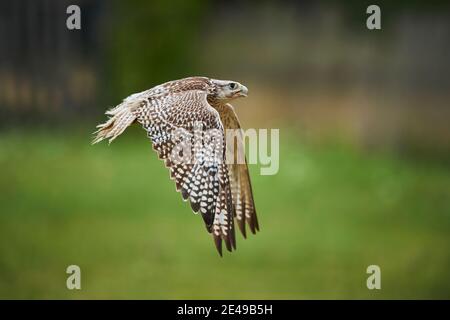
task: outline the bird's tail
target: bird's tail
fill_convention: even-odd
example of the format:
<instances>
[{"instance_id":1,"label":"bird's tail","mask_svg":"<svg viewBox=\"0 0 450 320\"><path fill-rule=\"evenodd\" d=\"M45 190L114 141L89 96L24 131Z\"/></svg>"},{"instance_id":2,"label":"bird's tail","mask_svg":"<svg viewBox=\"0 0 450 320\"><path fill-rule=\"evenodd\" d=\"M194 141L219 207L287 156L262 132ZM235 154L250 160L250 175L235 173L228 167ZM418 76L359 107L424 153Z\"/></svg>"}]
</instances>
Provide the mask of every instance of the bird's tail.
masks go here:
<instances>
[{"instance_id":1,"label":"bird's tail","mask_svg":"<svg viewBox=\"0 0 450 320\"><path fill-rule=\"evenodd\" d=\"M95 144L105 139L109 139L109 144L117 137L124 132L125 129L129 126L136 120L136 116L133 112L135 105L126 100L114 108L113 108L105 112L106 115L110 116L108 120L104 123L97 125L98 130L93 133L97 134L91 144Z\"/></svg>"}]
</instances>

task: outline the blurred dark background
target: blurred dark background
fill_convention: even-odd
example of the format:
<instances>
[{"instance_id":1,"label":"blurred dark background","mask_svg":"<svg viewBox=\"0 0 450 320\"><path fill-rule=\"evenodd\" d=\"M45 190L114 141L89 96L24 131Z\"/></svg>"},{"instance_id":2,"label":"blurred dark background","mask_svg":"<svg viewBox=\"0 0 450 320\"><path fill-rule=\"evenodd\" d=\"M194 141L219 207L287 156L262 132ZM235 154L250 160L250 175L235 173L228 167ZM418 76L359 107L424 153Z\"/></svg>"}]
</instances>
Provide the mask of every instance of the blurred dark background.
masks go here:
<instances>
[{"instance_id":1,"label":"blurred dark background","mask_svg":"<svg viewBox=\"0 0 450 320\"><path fill-rule=\"evenodd\" d=\"M0 298L434 298L450 298L450 146L450 6L448 1L211 1L110 1L2 0L0 6ZM198 217L192 215L175 191L165 169L156 159L142 130L133 126L111 146L90 146L91 132L104 119L103 112L132 93L142 91L160 83L193 75L236 80L249 87L250 97L235 104L244 128L280 128L280 172L275 176L259 176L258 165L251 168L262 232L248 240L239 239L238 251L219 260ZM85 276L80 293L65 289L65 267L79 263ZM372 263L382 267L383 290L375 292L365 288L365 268ZM366 29L366 7L371 4L380 5L382 30ZM81 30L66 29L66 8L74 3L81 8Z\"/></svg>"},{"instance_id":2,"label":"blurred dark background","mask_svg":"<svg viewBox=\"0 0 450 320\"><path fill-rule=\"evenodd\" d=\"M105 105L115 104L130 93L143 90L165 81L196 74L220 78L237 78L251 84L261 109L254 124L282 121L301 129L323 134L338 131L361 144L390 145L397 149L433 149L428 151L447 151L450 141L447 101L450 84L450 50L449 5L445 2L412 2L408 1L382 2L382 31L369 31L365 25L365 1L314 1L270 2L205 1L135 2L84 1L77 2L82 8L82 30L65 29L66 9L71 1L21 1L1 2L1 51L0 80L1 126L48 122L56 124L89 120L103 112Z\"/></svg>"}]
</instances>

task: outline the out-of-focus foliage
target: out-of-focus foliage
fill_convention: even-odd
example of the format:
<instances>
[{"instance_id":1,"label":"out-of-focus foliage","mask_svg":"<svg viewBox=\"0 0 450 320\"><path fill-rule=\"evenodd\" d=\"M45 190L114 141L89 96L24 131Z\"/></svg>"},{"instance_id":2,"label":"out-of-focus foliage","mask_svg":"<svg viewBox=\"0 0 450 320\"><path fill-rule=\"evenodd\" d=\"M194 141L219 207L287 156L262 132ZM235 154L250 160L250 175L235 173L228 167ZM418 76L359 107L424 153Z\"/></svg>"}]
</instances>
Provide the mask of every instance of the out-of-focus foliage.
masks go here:
<instances>
[{"instance_id":1,"label":"out-of-focus foliage","mask_svg":"<svg viewBox=\"0 0 450 320\"><path fill-rule=\"evenodd\" d=\"M450 293L450 201L450 170L441 164L397 159L388 153L368 155L345 145L317 146L299 143L297 137L283 129L281 138L280 171L276 176L260 176L257 166L251 168L257 208L262 232L245 240L238 234L237 251L220 258L215 250L212 238L205 230L201 217L193 214L174 187L167 170L151 149L142 129L135 127L109 147L105 144L92 147L83 131L51 135L45 131L32 134L10 133L0 138L0 165L3 169L0 181L0 298L226 298L230 299L281 298L295 299L322 298L448 298ZM71 264L80 265L82 272L82 291L67 291L65 268ZM382 290L369 291L366 286L366 267L373 264L380 265L382 272Z\"/></svg>"},{"instance_id":2,"label":"out-of-focus foliage","mask_svg":"<svg viewBox=\"0 0 450 320\"><path fill-rule=\"evenodd\" d=\"M208 8L208 3L202 0L186 1L181 0L173 1L150 1L140 0L132 3L125 1L114 1L110 9L115 13L106 33L108 38L106 72L111 76L108 90L116 101L133 92L147 89L159 83L191 75L193 71L193 63L195 59L196 45L201 34L200 27Z\"/></svg>"}]
</instances>

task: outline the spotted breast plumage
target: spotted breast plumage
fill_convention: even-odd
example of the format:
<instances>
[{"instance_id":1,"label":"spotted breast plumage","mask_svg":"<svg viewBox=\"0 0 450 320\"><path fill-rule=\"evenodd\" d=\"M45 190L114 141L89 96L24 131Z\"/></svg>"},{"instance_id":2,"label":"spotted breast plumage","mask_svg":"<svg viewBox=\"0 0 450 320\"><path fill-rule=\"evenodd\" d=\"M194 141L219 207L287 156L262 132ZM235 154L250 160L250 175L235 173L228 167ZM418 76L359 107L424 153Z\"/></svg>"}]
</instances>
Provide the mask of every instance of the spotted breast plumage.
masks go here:
<instances>
[{"instance_id":1,"label":"spotted breast plumage","mask_svg":"<svg viewBox=\"0 0 450 320\"><path fill-rule=\"evenodd\" d=\"M93 144L108 138L110 143L134 122L140 123L146 131L158 156L170 170L170 176L175 182L176 190L180 192L184 200L188 200L194 213L200 212L208 231L212 233L217 250L222 256L222 241L229 252L236 248L235 219L242 234L246 238L246 223L252 233L259 231L251 184L246 160L238 161L236 155L244 154L241 126L232 106L229 102L234 99L247 96L248 89L238 82L212 79L204 77L191 77L165 83L128 97L120 104L105 113L111 117L104 123L99 125ZM236 132L236 140L228 141L225 133L228 129Z\"/></svg>"}]
</instances>

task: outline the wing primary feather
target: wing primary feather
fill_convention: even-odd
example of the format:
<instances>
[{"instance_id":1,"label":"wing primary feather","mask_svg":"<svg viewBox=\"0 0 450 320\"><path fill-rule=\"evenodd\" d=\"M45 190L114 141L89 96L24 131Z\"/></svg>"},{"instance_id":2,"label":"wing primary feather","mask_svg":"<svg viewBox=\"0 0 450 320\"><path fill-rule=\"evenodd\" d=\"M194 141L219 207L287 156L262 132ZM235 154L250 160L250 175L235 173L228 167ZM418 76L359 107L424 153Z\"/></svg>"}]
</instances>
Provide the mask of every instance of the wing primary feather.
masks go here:
<instances>
[{"instance_id":1,"label":"wing primary feather","mask_svg":"<svg viewBox=\"0 0 450 320\"><path fill-rule=\"evenodd\" d=\"M213 233L214 242L217 250L220 256L223 257L222 246L222 239L221 237L216 235Z\"/></svg>"},{"instance_id":2,"label":"wing primary feather","mask_svg":"<svg viewBox=\"0 0 450 320\"><path fill-rule=\"evenodd\" d=\"M238 226L244 238L246 238L247 234L245 225L247 224L252 234L254 234L260 229L257 217L248 167L246 159L244 163L237 163L236 160L245 153L244 138L239 121L233 107L229 104L219 104L213 106L218 110L223 126L227 129L238 130L236 135L233 135L233 140L227 141L227 151L233 152L227 152L227 156L234 156L234 159L226 159L231 161L228 165L228 169L230 176L231 189L233 193L234 215L237 221Z\"/></svg>"}]
</instances>

